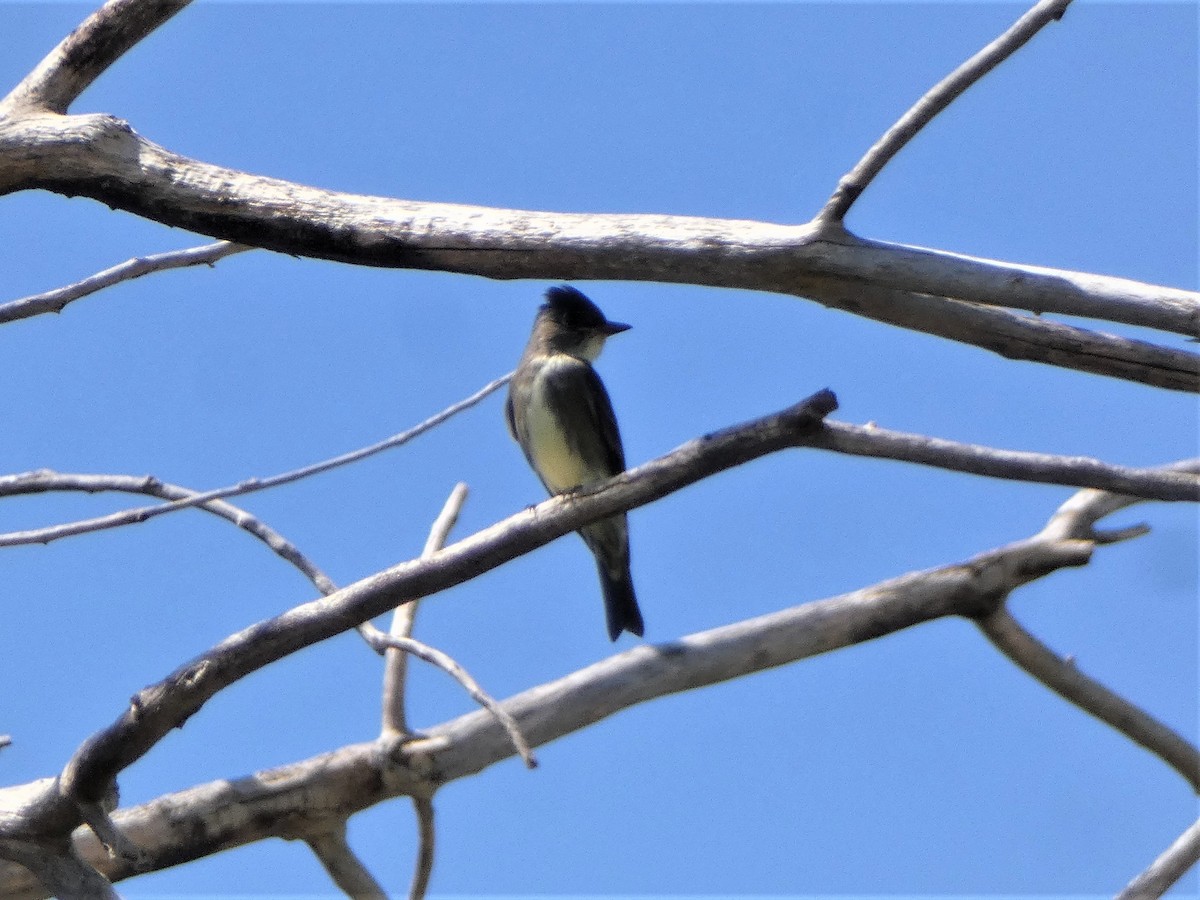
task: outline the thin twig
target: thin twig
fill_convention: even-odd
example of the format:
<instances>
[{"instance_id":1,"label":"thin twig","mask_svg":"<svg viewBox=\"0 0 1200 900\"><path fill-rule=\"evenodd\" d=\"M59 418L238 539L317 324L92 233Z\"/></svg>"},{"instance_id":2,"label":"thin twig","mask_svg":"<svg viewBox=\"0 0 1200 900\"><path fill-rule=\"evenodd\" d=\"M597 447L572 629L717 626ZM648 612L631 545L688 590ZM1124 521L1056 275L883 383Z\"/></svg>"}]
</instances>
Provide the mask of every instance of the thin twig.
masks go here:
<instances>
[{"instance_id":1,"label":"thin twig","mask_svg":"<svg viewBox=\"0 0 1200 900\"><path fill-rule=\"evenodd\" d=\"M348 897L354 900L387 900L386 892L347 843L345 820L338 820L323 828L311 830L303 835L303 839L323 866L336 886Z\"/></svg>"},{"instance_id":2,"label":"thin twig","mask_svg":"<svg viewBox=\"0 0 1200 900\"><path fill-rule=\"evenodd\" d=\"M415 656L442 670L455 679L479 705L493 715L506 731L514 747L528 768L537 768L537 762L515 719L497 701L484 691L469 673L448 654L413 638L387 634L383 639L390 648Z\"/></svg>"},{"instance_id":3,"label":"thin twig","mask_svg":"<svg viewBox=\"0 0 1200 900\"><path fill-rule=\"evenodd\" d=\"M892 158L929 122L972 85L1019 49L1047 24L1062 17L1071 0L1041 0L1004 33L961 65L929 91L894 124L840 182L834 193L814 221L827 224L840 223L854 202Z\"/></svg>"},{"instance_id":4,"label":"thin twig","mask_svg":"<svg viewBox=\"0 0 1200 900\"><path fill-rule=\"evenodd\" d=\"M405 710L405 687L407 668L407 654L396 647L389 647L384 651L385 667L382 696L383 706L382 736L409 734ZM467 484L459 482L452 490L431 529L421 555L425 559L442 548L457 520L468 494ZM407 639L411 637L419 600L397 607L394 612L388 635L395 638ZM373 634L368 640L374 645L377 637Z\"/></svg>"},{"instance_id":5,"label":"thin twig","mask_svg":"<svg viewBox=\"0 0 1200 900\"><path fill-rule=\"evenodd\" d=\"M101 492L117 492L153 496L183 504L180 508L198 508L228 521L262 541L276 554L299 570L325 595L337 589L335 584L291 542L247 511L222 500L201 500L200 492L145 476L78 474L64 474L43 470L0 478L0 496L61 491L94 493ZM150 507L157 510L165 507Z\"/></svg>"},{"instance_id":6,"label":"thin twig","mask_svg":"<svg viewBox=\"0 0 1200 900\"><path fill-rule=\"evenodd\" d=\"M509 374L491 382L468 397L451 405L412 428L372 445L294 470L264 478L252 478L230 486L194 493L166 504L136 508L104 516L38 529L0 534L0 547L49 542L79 534L143 522L156 516L194 507L222 498L249 494L307 478L405 444L457 414L475 405L508 382ZM0 477L0 496L34 493L56 490L52 485L55 478L82 478L88 476L60 476L44 471Z\"/></svg>"},{"instance_id":7,"label":"thin twig","mask_svg":"<svg viewBox=\"0 0 1200 900\"><path fill-rule=\"evenodd\" d=\"M1164 761L1186 779L1195 791L1200 792L1200 752L1183 737L1104 685L1079 671L1075 664L1060 657L1026 630L1001 606L988 616L975 620L989 641L1014 663L1074 705L1111 726Z\"/></svg>"},{"instance_id":8,"label":"thin twig","mask_svg":"<svg viewBox=\"0 0 1200 900\"><path fill-rule=\"evenodd\" d=\"M213 265L224 257L254 249L248 246L222 241L199 246L131 259L72 284L42 293L28 296L0 304L0 324L47 313L59 313L71 302L119 283L132 280L151 273L198 265Z\"/></svg>"},{"instance_id":9,"label":"thin twig","mask_svg":"<svg viewBox=\"0 0 1200 900\"><path fill-rule=\"evenodd\" d=\"M1187 829L1144 871L1135 878L1116 896L1114 900L1155 900L1160 897L1200 860L1200 819Z\"/></svg>"},{"instance_id":10,"label":"thin twig","mask_svg":"<svg viewBox=\"0 0 1200 900\"><path fill-rule=\"evenodd\" d=\"M413 797L414 810L418 826L419 848L409 894L410 900L424 900L430 880L434 863L436 838L435 813L431 797Z\"/></svg>"}]
</instances>

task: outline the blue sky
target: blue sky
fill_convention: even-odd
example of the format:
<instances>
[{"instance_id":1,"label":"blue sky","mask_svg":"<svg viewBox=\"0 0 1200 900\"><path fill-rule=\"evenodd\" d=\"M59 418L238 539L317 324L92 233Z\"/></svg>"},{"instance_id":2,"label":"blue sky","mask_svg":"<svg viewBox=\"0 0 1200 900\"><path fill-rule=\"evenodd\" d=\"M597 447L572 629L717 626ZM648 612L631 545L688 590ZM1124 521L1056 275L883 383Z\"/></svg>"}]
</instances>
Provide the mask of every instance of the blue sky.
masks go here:
<instances>
[{"instance_id":1,"label":"blue sky","mask_svg":"<svg viewBox=\"0 0 1200 900\"><path fill-rule=\"evenodd\" d=\"M336 5L198 4L170 21L107 73L72 109L116 113L156 143L209 162L344 191L528 209L663 213L802 223L818 210L844 171L928 87L1009 25L1022 7L996 4ZM441 791L435 894L1110 894L1143 868L1196 816L1197 802L1173 771L1010 666L966 621L939 622L761 675L632 709L542 749L536 773L511 760ZM143 473L202 489L293 468L399 432L513 367L546 282L494 282L467 276L376 270L253 252L201 269L151 276L0 331L0 469ZM851 212L848 227L865 237L1197 288L1197 7L1076 2L1066 15L939 117L889 166ZM836 418L992 445L1151 465L1197 454L1195 397L1024 363L883 326L791 297L657 284L580 283L610 317L633 324L599 360L634 464L702 433L775 410L828 385L842 401ZM631 513L633 574L654 642L962 559L1035 532L1070 490L987 480L893 463L796 450L752 463ZM8 599L0 644L0 729L16 742L0 754L3 784L52 775L87 734L116 717L128 696L232 632L313 597L312 587L262 547L224 523L190 512L128 529L2 552ZM1152 524L1149 537L1099 550L1088 569L1059 573L1014 595L1012 611L1045 641L1185 735L1197 738L1197 522L1194 508L1147 503L1115 518ZM471 485L459 537L542 499L542 490L506 434L499 395L402 450L243 502L344 584L420 552L429 524L457 480ZM377 734L380 663L352 634L300 653L226 691L121 778L123 804L308 756ZM609 655L594 570L582 542L570 536L424 604L417 635L451 653L500 698ZM29 193L0 203L0 300L46 290L135 256L204 241L79 199ZM326 878L303 846L274 841L125 883L124 895L329 894ZM6 90L83 17L84 6L0 5L0 73ZM350 838L377 876L401 895L410 877L414 830L405 800L353 819ZM41 497L0 503L0 530L25 528L124 507L119 497ZM446 677L415 667L411 719L430 726L472 708Z\"/></svg>"}]
</instances>

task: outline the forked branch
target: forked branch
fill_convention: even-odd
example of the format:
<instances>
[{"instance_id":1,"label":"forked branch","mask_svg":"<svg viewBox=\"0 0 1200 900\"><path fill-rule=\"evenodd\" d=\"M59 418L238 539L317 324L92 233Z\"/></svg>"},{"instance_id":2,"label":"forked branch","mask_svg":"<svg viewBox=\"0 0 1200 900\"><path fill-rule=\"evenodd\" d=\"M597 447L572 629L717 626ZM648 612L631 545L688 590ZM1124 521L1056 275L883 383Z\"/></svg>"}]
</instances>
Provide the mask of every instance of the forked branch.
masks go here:
<instances>
[{"instance_id":1,"label":"forked branch","mask_svg":"<svg viewBox=\"0 0 1200 900\"><path fill-rule=\"evenodd\" d=\"M504 709L517 720L532 745L538 746L599 721L620 710L676 692L694 689L862 642L943 616L985 617L993 613L1011 592L1060 568L1086 564L1096 544L1055 529L955 564L902 576L850 594L809 603L658 645L642 645L504 701ZM202 832L226 848L280 833L280 823L302 815L348 815L393 796L427 797L430 785L416 769L381 752L378 741L358 745L235 782L224 780L114 813L114 822L146 852L151 868L162 868L206 853L191 837ZM423 738L403 745L403 752L426 761L425 768L443 783L471 775L515 754L511 741L492 716L481 710L428 730ZM135 874L126 862L105 857L92 835L82 832L75 836L80 854L113 879ZM25 874L0 866L0 893L20 900L37 895ZM538 518L560 515L554 501L544 504ZM596 510L601 493L578 500ZM1168 869L1179 870L1176 853Z\"/></svg>"}]
</instances>

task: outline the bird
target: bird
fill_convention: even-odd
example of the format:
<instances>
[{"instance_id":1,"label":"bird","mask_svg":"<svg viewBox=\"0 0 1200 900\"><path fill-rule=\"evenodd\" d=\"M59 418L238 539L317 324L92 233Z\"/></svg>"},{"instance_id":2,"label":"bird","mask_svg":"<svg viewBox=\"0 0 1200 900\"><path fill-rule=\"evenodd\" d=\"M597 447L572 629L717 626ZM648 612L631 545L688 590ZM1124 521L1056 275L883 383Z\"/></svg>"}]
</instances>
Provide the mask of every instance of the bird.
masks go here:
<instances>
[{"instance_id":1,"label":"bird","mask_svg":"<svg viewBox=\"0 0 1200 900\"><path fill-rule=\"evenodd\" d=\"M609 395L592 365L609 337L627 330L632 326L608 320L601 310L579 290L566 285L549 288L534 320L531 336L510 382L505 410L509 431L522 450L530 466L551 495L560 495L611 477L626 469L623 445ZM595 558L604 600L608 636L614 642L624 630L639 637L644 635L644 624L632 583L627 518L623 512L585 526L577 531Z\"/></svg>"}]
</instances>

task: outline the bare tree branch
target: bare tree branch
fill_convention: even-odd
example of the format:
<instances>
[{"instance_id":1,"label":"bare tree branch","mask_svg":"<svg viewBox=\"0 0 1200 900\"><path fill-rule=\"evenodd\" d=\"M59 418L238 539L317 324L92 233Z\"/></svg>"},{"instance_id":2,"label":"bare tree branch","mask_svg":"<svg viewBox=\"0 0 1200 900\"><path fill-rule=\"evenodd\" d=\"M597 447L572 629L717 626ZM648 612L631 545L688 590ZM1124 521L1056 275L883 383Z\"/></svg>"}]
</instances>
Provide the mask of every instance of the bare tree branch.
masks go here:
<instances>
[{"instance_id":1,"label":"bare tree branch","mask_svg":"<svg viewBox=\"0 0 1200 900\"><path fill-rule=\"evenodd\" d=\"M1086 457L1068 457L1022 451L1005 450L884 429L873 425L861 426L826 420L824 427L813 435L807 446L860 456L891 459L990 477L1067 486L1100 488L1106 491L1148 499L1171 501L1200 501L1200 479L1195 474L1170 468L1137 468L1114 465Z\"/></svg>"},{"instance_id":2,"label":"bare tree branch","mask_svg":"<svg viewBox=\"0 0 1200 900\"><path fill-rule=\"evenodd\" d=\"M1094 541L1098 543L1109 543L1121 538L1125 529L1115 531L1096 529L1097 522L1113 513L1143 501L1136 496L1092 489L1080 491L1073 495L1057 509L1039 536L1048 539L1072 538ZM1200 473L1200 457L1174 462L1165 466L1163 470L1193 473ZM1141 529L1146 526L1134 526Z\"/></svg>"},{"instance_id":3,"label":"bare tree branch","mask_svg":"<svg viewBox=\"0 0 1200 900\"><path fill-rule=\"evenodd\" d=\"M253 671L414 599L459 584L599 518L649 502L703 478L774 451L794 445L837 405L833 395L825 390L784 411L685 445L671 454L591 488L550 499L440 551L428 559L404 562L317 601L307 603L236 633L163 680L135 694L128 708L113 724L91 736L74 754L60 777L61 792L79 803L97 800L120 771L141 757L168 733L201 708L216 693Z\"/></svg>"},{"instance_id":4,"label":"bare tree branch","mask_svg":"<svg viewBox=\"0 0 1200 900\"><path fill-rule=\"evenodd\" d=\"M337 586L290 541L248 512L224 501L215 499L201 500L204 494L147 476L76 474L55 473L47 469L11 476L0 477L0 497L56 491L74 491L90 493L117 492L155 496L179 504L177 508L198 508L228 521L263 541L275 553L298 569L323 593L333 593ZM142 520L133 516L135 510L115 515L133 522ZM42 530L51 532L60 527L70 530L78 522ZM171 509L169 505L146 508L153 510ZM84 530L93 530L114 525L103 525ZM0 547L4 537L0 536Z\"/></svg>"},{"instance_id":5,"label":"bare tree branch","mask_svg":"<svg viewBox=\"0 0 1200 900\"><path fill-rule=\"evenodd\" d=\"M431 798L418 796L413 798L414 809L418 826L419 848L409 893L410 900L423 900L427 892L431 877L435 857L436 841L435 811Z\"/></svg>"},{"instance_id":6,"label":"bare tree branch","mask_svg":"<svg viewBox=\"0 0 1200 900\"><path fill-rule=\"evenodd\" d=\"M139 41L187 5L190 0L109 0L61 42L47 57L0 102L0 116L32 108L55 113L65 113L74 100L110 66Z\"/></svg>"},{"instance_id":7,"label":"bare tree branch","mask_svg":"<svg viewBox=\"0 0 1200 900\"><path fill-rule=\"evenodd\" d=\"M399 649L386 649L385 654L385 669L382 696L382 732L384 736L406 736L409 732L405 710L405 696L407 665L407 654ZM420 557L427 558L442 548L457 520L468 494L467 484L459 482L453 489L432 527ZM394 612L387 638L411 639L419 599L397 608Z\"/></svg>"},{"instance_id":8,"label":"bare tree branch","mask_svg":"<svg viewBox=\"0 0 1200 900\"><path fill-rule=\"evenodd\" d=\"M145 866L147 858L143 851L134 843L115 825L108 813L116 806L114 789L112 802L76 801L75 805L85 823L99 839L109 853L129 864L136 871L141 871Z\"/></svg>"},{"instance_id":9,"label":"bare tree branch","mask_svg":"<svg viewBox=\"0 0 1200 900\"><path fill-rule=\"evenodd\" d=\"M1100 311L1130 295L1132 282L1121 280L1110 286L1101 276L1042 274L1033 269L958 257L940 278L936 258L910 247L890 251L878 242L847 252L854 239L825 228L669 216L544 213L405 201L338 193L240 172L183 158L138 136L125 122L103 115L56 117L30 115L0 123L0 194L34 188L84 195L150 219L227 240L294 254L368 265L471 273L490 277L647 280L756 289L804 297L861 315L990 349L1002 354L1188 392L1200 389L1200 358L1187 352L1030 319L947 299L964 292L975 298L991 296L998 279L1009 276L1007 291L1035 310L1088 306ZM1200 303L1196 294L1145 285L1126 319L1140 319L1149 305L1171 323L1187 318ZM927 289L919 294L875 287L893 262Z\"/></svg>"},{"instance_id":10,"label":"bare tree branch","mask_svg":"<svg viewBox=\"0 0 1200 900\"><path fill-rule=\"evenodd\" d=\"M1116 896L1115 900L1155 900L1160 897L1200 860L1200 820L1197 820L1165 851L1143 872L1134 879Z\"/></svg>"},{"instance_id":11,"label":"bare tree branch","mask_svg":"<svg viewBox=\"0 0 1200 900\"><path fill-rule=\"evenodd\" d=\"M412 655L435 666L453 677L476 702L494 716L508 734L516 750L529 770L537 767L537 762L519 726L503 707L481 688L468 672L451 657L443 652L410 637L387 633L382 638L390 649L406 655ZM398 732L388 729L384 734L385 738L399 736Z\"/></svg>"},{"instance_id":12,"label":"bare tree branch","mask_svg":"<svg viewBox=\"0 0 1200 900\"><path fill-rule=\"evenodd\" d=\"M955 615L978 618L994 610L1012 591L1059 568L1086 564L1092 552L1092 542L1038 536L944 567L902 576L865 589L743 621L659 645L644 644L512 697L502 705L518 721L533 746L540 746L638 703L760 671L875 638L940 617ZM400 742L394 751L377 741L344 747L331 753L234 781L225 779L158 798L149 804L115 812L113 821L147 854L150 869L158 869L263 838L298 833L297 819L318 822L348 815L395 796L428 797L435 786L472 775L515 754L507 733L488 712L479 710L432 728L420 740ZM94 836L83 829L74 835L80 853L114 881L135 874L125 861L107 858ZM23 873L0 866L0 894L18 900L40 896ZM558 515L552 500L536 511L539 520ZM596 508L600 493L575 501ZM242 634L263 633L263 624ZM147 716L158 712L145 704Z\"/></svg>"},{"instance_id":13,"label":"bare tree branch","mask_svg":"<svg viewBox=\"0 0 1200 900\"><path fill-rule=\"evenodd\" d=\"M1062 17L1071 0L1043 0L1024 15L1002 35L970 58L923 96L870 150L851 171L841 179L835 192L817 217L817 221L840 222L855 201L890 160L927 124L972 85L1019 49L1047 24Z\"/></svg>"},{"instance_id":14,"label":"bare tree branch","mask_svg":"<svg viewBox=\"0 0 1200 900\"><path fill-rule=\"evenodd\" d=\"M326 870L335 884L346 896L355 900L387 900L387 894L347 843L345 820L340 820L324 828L305 834L303 838Z\"/></svg>"},{"instance_id":15,"label":"bare tree branch","mask_svg":"<svg viewBox=\"0 0 1200 900\"><path fill-rule=\"evenodd\" d=\"M998 449L879 428L827 421L823 427L795 446L806 446L861 456L885 458L999 478L1093 488L1148 499L1171 501L1200 500L1200 478L1185 470L1171 468L1137 468L1113 465L1094 459ZM168 504L135 508L98 517L18 532L0 533L0 547L42 543L90 532L142 522L155 516L213 503L211 511L219 511L218 498L247 494L289 483L400 445L475 404L507 382L508 374L416 426L384 441L310 466L265 478L252 478L231 486L200 492L168 485L152 477L109 475L63 474L42 470L0 477L0 497L59 491L118 491L149 494L171 500ZM312 577L323 577L292 548L286 553L276 550ZM230 506L233 513L217 512L244 527L257 525L252 515ZM335 589L328 580L317 584L324 593Z\"/></svg>"},{"instance_id":16,"label":"bare tree branch","mask_svg":"<svg viewBox=\"0 0 1200 900\"><path fill-rule=\"evenodd\" d=\"M51 895L62 900L120 900L109 880L77 855L69 839L63 840L61 849L49 850L43 844L0 838L0 859L8 859L24 867L45 890L36 892L35 896Z\"/></svg>"},{"instance_id":17,"label":"bare tree branch","mask_svg":"<svg viewBox=\"0 0 1200 900\"><path fill-rule=\"evenodd\" d=\"M877 287L896 290L912 295L935 295L988 306L1027 310L1036 314L1053 313L1150 328L1193 337L1200 336L1200 296L1195 292L1150 285L1117 277L1092 275L1045 267L1014 264L916 246L863 239L845 231L830 231L825 236L822 255L811 262L814 271L852 283L856 279Z\"/></svg>"},{"instance_id":18,"label":"bare tree branch","mask_svg":"<svg viewBox=\"0 0 1200 900\"><path fill-rule=\"evenodd\" d=\"M428 793L428 781L407 767L394 762L375 740L239 779L224 779L162 796L146 804L116 811L112 816L118 828L148 855L147 871L156 871L269 837L293 838L308 831L316 831L390 797ZM127 861L109 856L91 830L80 827L72 836L79 855L114 882L140 874ZM0 866L0 896L13 900L47 896L30 875L19 868Z\"/></svg>"},{"instance_id":19,"label":"bare tree branch","mask_svg":"<svg viewBox=\"0 0 1200 900\"><path fill-rule=\"evenodd\" d=\"M810 279L794 291L831 306L872 319L989 350L1005 358L1032 361L1179 391L1194 393L1200 390L1200 357L1192 353L1025 316L975 303L896 290L873 284L831 279ZM1193 296L1190 309L1200 308L1200 295Z\"/></svg>"},{"instance_id":20,"label":"bare tree branch","mask_svg":"<svg viewBox=\"0 0 1200 900\"><path fill-rule=\"evenodd\" d=\"M1195 791L1200 792L1200 752L1183 737L1104 685L1082 673L1073 663L1061 658L1021 626L1004 608L1000 607L989 615L975 620L981 631L1009 659L1065 699L1119 731L1163 760L1187 780Z\"/></svg>"},{"instance_id":21,"label":"bare tree branch","mask_svg":"<svg viewBox=\"0 0 1200 900\"><path fill-rule=\"evenodd\" d=\"M198 265L213 265L224 257L254 249L250 247L222 241L200 246L131 259L70 285L0 304L0 324L47 313L59 313L71 302L122 282L132 280L151 273Z\"/></svg>"},{"instance_id":22,"label":"bare tree branch","mask_svg":"<svg viewBox=\"0 0 1200 900\"><path fill-rule=\"evenodd\" d=\"M1186 779L1195 791L1200 792L1200 751L1180 735L1113 691L1079 671L1073 662L1061 658L1021 626L1002 605L976 622L987 638L1013 662L1054 691L1084 711L1105 722L1162 759ZM1106 544L1143 534L1149 529L1144 524L1116 530L1099 530L1096 523L1110 514L1140 501L1134 497L1096 490L1085 490L1076 493L1057 509L1034 540L1048 541L1079 540ZM1189 459L1170 464L1166 469L1182 472L1200 472L1200 459Z\"/></svg>"},{"instance_id":23,"label":"bare tree branch","mask_svg":"<svg viewBox=\"0 0 1200 900\"><path fill-rule=\"evenodd\" d=\"M0 547L36 543L43 543L88 532L140 523L156 516L185 509L204 506L225 497L238 496L272 488L328 471L405 444L457 414L473 406L506 383L510 376L506 375L491 382L468 397L451 405L415 426L375 444L297 469L264 478L251 478L230 486L199 492L176 489L182 492L167 504L136 508L86 520L0 535ZM79 490L89 492L119 490L134 493L153 493L153 487L163 484L153 477L117 476L64 475L44 470L0 477L0 497L63 490ZM114 484L135 483L145 483L146 489L106 486L104 479L115 479Z\"/></svg>"}]
</instances>

